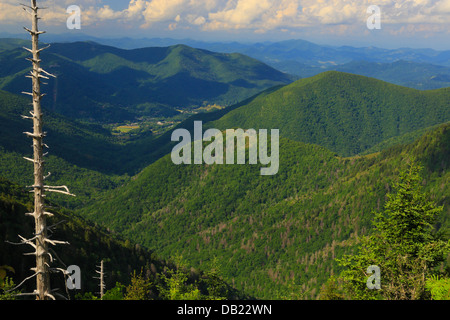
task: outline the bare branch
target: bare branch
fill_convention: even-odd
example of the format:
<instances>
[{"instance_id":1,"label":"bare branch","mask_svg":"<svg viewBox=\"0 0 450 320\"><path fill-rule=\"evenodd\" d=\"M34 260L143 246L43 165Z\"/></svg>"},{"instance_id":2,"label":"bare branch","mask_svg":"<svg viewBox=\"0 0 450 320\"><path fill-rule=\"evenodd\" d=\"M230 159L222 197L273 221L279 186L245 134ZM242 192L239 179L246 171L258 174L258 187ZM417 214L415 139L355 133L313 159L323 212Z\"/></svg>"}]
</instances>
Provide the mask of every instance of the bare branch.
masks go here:
<instances>
[{"instance_id":1,"label":"bare branch","mask_svg":"<svg viewBox=\"0 0 450 320\"><path fill-rule=\"evenodd\" d=\"M30 137L38 139L44 137L45 135L45 133L36 134L27 132L24 132L24 134Z\"/></svg>"},{"instance_id":2,"label":"bare branch","mask_svg":"<svg viewBox=\"0 0 450 320\"><path fill-rule=\"evenodd\" d=\"M24 59L33 63L39 63L42 61L39 59L36 60L32 58L27 57L29 58L26 58ZM30 70L30 74L33 74L32 70L31 72Z\"/></svg>"},{"instance_id":3,"label":"bare branch","mask_svg":"<svg viewBox=\"0 0 450 320\"><path fill-rule=\"evenodd\" d=\"M34 273L34 274L30 276L25 279L19 284L15 287L7 291L8 292L9 292L13 291L17 289L21 286L24 285L22 284L34 277L37 276L38 273ZM29 295L31 294L26 294Z\"/></svg>"},{"instance_id":4,"label":"bare branch","mask_svg":"<svg viewBox=\"0 0 450 320\"><path fill-rule=\"evenodd\" d=\"M45 185L42 187L46 188L59 189L63 189L67 192L70 192L67 186L63 185L64 186L51 186Z\"/></svg>"},{"instance_id":5,"label":"bare branch","mask_svg":"<svg viewBox=\"0 0 450 320\"><path fill-rule=\"evenodd\" d=\"M66 300L70 300L68 298L57 292L55 292L54 295L62 298Z\"/></svg>"},{"instance_id":6,"label":"bare branch","mask_svg":"<svg viewBox=\"0 0 450 320\"><path fill-rule=\"evenodd\" d=\"M50 48L51 45L46 45L48 46L38 49L37 52L40 53L42 51L47 49ZM42 72L46 73L43 69L39 69L38 72L44 71Z\"/></svg>"},{"instance_id":7,"label":"bare branch","mask_svg":"<svg viewBox=\"0 0 450 320\"><path fill-rule=\"evenodd\" d=\"M50 271L56 272L60 272L64 274L65 275L70 275L70 274L67 270L60 268L50 268Z\"/></svg>"},{"instance_id":8,"label":"bare branch","mask_svg":"<svg viewBox=\"0 0 450 320\"><path fill-rule=\"evenodd\" d=\"M30 33L30 35L38 35L46 33L46 31L35 31L28 29L30 28L24 27L23 27L26 31Z\"/></svg>"},{"instance_id":9,"label":"bare branch","mask_svg":"<svg viewBox=\"0 0 450 320\"><path fill-rule=\"evenodd\" d=\"M35 160L31 159L32 158L23 157L24 159L33 163L35 163Z\"/></svg>"},{"instance_id":10,"label":"bare branch","mask_svg":"<svg viewBox=\"0 0 450 320\"><path fill-rule=\"evenodd\" d=\"M70 244L69 242L56 240L51 240L47 238L45 238L45 240L48 244L49 243L53 245L62 244Z\"/></svg>"},{"instance_id":11,"label":"bare branch","mask_svg":"<svg viewBox=\"0 0 450 320\"><path fill-rule=\"evenodd\" d=\"M49 248L49 252L50 251L55 255L57 260L65 266L63 267L67 267L67 265L63 262L52 248Z\"/></svg>"},{"instance_id":12,"label":"bare branch","mask_svg":"<svg viewBox=\"0 0 450 320\"><path fill-rule=\"evenodd\" d=\"M72 194L68 188L67 186L44 186L44 190L47 192L51 192L60 193L68 195L75 197L77 196L73 194ZM60 189L65 189L63 190L58 190Z\"/></svg>"},{"instance_id":13,"label":"bare branch","mask_svg":"<svg viewBox=\"0 0 450 320\"><path fill-rule=\"evenodd\" d=\"M56 78L56 76L48 72L41 68L40 67L39 72L41 72L51 77ZM50 48L50 44L48 47L42 49L47 49L49 46Z\"/></svg>"},{"instance_id":14,"label":"bare branch","mask_svg":"<svg viewBox=\"0 0 450 320\"><path fill-rule=\"evenodd\" d=\"M27 239L19 235L18 235L22 242L18 243L11 242L9 241L4 241L8 243L8 244L15 245L23 245L25 244L30 245L35 249L36 249L36 245L32 242L38 237L36 236L30 239Z\"/></svg>"},{"instance_id":15,"label":"bare branch","mask_svg":"<svg viewBox=\"0 0 450 320\"><path fill-rule=\"evenodd\" d=\"M52 295L49 293L45 293L45 296L51 298L52 300L56 300L56 298Z\"/></svg>"},{"instance_id":16,"label":"bare branch","mask_svg":"<svg viewBox=\"0 0 450 320\"><path fill-rule=\"evenodd\" d=\"M22 48L31 53L33 53L33 50L25 47Z\"/></svg>"},{"instance_id":17,"label":"bare branch","mask_svg":"<svg viewBox=\"0 0 450 320\"><path fill-rule=\"evenodd\" d=\"M18 297L25 296L30 296L34 295L32 296L37 296L38 294L36 291L32 293L22 293L14 295L14 296Z\"/></svg>"},{"instance_id":18,"label":"bare branch","mask_svg":"<svg viewBox=\"0 0 450 320\"><path fill-rule=\"evenodd\" d=\"M32 10L35 10L33 6L32 8L31 6L20 3L21 6L28 8Z\"/></svg>"},{"instance_id":19,"label":"bare branch","mask_svg":"<svg viewBox=\"0 0 450 320\"><path fill-rule=\"evenodd\" d=\"M32 15L32 12L31 12L25 8L22 8L25 12L31 15Z\"/></svg>"}]
</instances>

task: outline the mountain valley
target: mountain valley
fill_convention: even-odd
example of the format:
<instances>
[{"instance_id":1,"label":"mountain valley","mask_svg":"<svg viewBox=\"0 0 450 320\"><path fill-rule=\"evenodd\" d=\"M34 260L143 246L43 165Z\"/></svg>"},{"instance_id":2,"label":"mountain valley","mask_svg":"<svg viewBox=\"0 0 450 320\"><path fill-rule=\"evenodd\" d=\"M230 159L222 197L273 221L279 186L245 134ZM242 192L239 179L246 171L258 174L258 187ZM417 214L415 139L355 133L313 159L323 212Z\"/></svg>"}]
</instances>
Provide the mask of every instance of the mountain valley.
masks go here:
<instances>
[{"instance_id":1,"label":"mountain valley","mask_svg":"<svg viewBox=\"0 0 450 320\"><path fill-rule=\"evenodd\" d=\"M364 69L369 63L347 62L338 68L300 79L242 54L220 53L179 45L127 50L90 42L70 43L54 43L42 57L46 67L59 76L44 87L49 96L43 98L45 140L50 148L45 168L50 173L48 183L68 185L76 197L48 196L60 218L70 221L58 236L69 237L73 246L62 250L64 259L79 259L82 268L90 269L101 259L110 259L110 287L141 268L161 272L178 256L182 257L196 279L217 258L226 283L245 296L260 299L317 299L321 289L331 276L340 272L336 259L354 250L361 236L371 234L373 213L382 209L399 173L413 159L422 165L423 187L433 201L444 208L434 228L442 234L450 232L450 87L446 87L448 67L431 66L424 62L415 74L428 70L426 77L442 72L441 85L427 91L375 79L380 73L411 68L410 62L370 63L374 71L362 76L351 72L355 68ZM0 41L0 62L8 66L0 71L0 213L3 241L18 233L31 233L24 213L32 206L25 186L32 184L32 167L24 158L31 154L30 142L23 132L30 130L31 123L19 116L28 114L30 99L19 94L31 86L25 77L30 65L18 41ZM193 121L203 121L203 129L280 129L280 168L275 176L260 176L260 165L174 165L170 154L175 143L171 139L172 131L181 128L194 132ZM2 243L0 264L14 264L20 275L25 275L27 266L9 244ZM86 290L95 290L91 284Z\"/></svg>"}]
</instances>

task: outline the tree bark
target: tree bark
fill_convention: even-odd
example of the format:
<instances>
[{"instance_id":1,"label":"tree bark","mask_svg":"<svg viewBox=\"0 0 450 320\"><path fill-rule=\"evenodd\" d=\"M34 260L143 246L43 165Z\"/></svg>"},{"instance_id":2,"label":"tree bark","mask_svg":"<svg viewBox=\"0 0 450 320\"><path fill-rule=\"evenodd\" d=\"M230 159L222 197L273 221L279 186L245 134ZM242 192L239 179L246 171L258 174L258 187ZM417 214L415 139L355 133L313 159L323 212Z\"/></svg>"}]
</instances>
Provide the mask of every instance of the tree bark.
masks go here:
<instances>
[{"instance_id":1,"label":"tree bark","mask_svg":"<svg viewBox=\"0 0 450 320\"><path fill-rule=\"evenodd\" d=\"M36 242L36 298L38 300L46 300L50 292L49 267L49 261L47 238L47 231L46 218L44 210L44 170L43 149L44 145L43 140L44 134L42 128L41 91L40 75L41 75L39 42L38 17L38 8L35 0L31 0L32 29L30 33L32 37L32 63L33 67L32 74L33 119L33 123L34 179L34 210Z\"/></svg>"}]
</instances>

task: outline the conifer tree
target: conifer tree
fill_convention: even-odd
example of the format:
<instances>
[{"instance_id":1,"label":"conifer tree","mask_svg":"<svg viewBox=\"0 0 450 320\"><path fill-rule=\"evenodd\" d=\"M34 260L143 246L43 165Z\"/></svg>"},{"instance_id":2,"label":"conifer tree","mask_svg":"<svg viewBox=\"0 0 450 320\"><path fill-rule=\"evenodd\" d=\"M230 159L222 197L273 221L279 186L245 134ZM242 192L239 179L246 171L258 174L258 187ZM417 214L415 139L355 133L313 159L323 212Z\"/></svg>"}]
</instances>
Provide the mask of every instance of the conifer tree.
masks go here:
<instances>
[{"instance_id":1,"label":"conifer tree","mask_svg":"<svg viewBox=\"0 0 450 320\"><path fill-rule=\"evenodd\" d=\"M395 186L396 192L388 195L388 200L385 205L384 211L376 213L374 220L374 231L371 235L362 237L358 252L354 255L348 255L338 261L346 268L341 274L340 279L344 285L346 298L353 299L379 299L408 300L423 299L427 298L426 283L427 277L433 273L436 266L444 260L446 255L450 250L450 242L439 238L434 231L435 218L442 211L444 207L437 207L421 189L420 166L411 161L407 170L401 172L399 181ZM369 290L367 286L368 277L367 268L372 265L379 266L381 273L381 290Z\"/></svg>"}]
</instances>

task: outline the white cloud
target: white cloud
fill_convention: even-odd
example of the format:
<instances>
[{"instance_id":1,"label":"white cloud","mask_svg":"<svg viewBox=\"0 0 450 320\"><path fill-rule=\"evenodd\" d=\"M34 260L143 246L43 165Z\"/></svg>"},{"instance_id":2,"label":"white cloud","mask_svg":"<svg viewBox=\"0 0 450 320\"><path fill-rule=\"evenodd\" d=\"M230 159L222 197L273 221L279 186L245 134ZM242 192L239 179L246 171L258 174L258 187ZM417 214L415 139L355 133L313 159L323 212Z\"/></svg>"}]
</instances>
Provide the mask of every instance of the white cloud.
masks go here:
<instances>
[{"instance_id":1,"label":"white cloud","mask_svg":"<svg viewBox=\"0 0 450 320\"><path fill-rule=\"evenodd\" d=\"M239 0L234 8L224 10L214 13L209 13L209 19L215 21L221 22L225 24L233 25L237 26L241 25L243 26L247 26L251 25L254 21L260 19L262 15L266 13L272 6L271 2L268 0Z\"/></svg>"},{"instance_id":2,"label":"white cloud","mask_svg":"<svg viewBox=\"0 0 450 320\"><path fill-rule=\"evenodd\" d=\"M149 28L157 24L171 29L182 28L200 28L204 30L249 30L261 33L270 30L284 30L307 27L327 30L331 27L342 30L350 30L351 26L364 28L368 17L366 10L369 5L374 4L381 8L383 26L394 26L398 29L408 30L415 29L406 25L412 24L417 26L416 30L425 29L422 24L434 25L429 30L441 30L448 31L450 18L450 0L400 0L396 1L388 0L129 0L128 4L121 10L115 10L111 0L76 0L77 4L82 8L82 25L86 27L90 25L99 25L103 22L117 20L130 28L134 27ZM69 4L73 4L73 0L58 1L54 0L47 0L40 3L50 8L42 12L44 23L48 25L64 25L67 18L66 8ZM28 18L18 4L18 0L3 0L0 4L0 24L12 24L23 23Z\"/></svg>"},{"instance_id":3,"label":"white cloud","mask_svg":"<svg viewBox=\"0 0 450 320\"><path fill-rule=\"evenodd\" d=\"M176 16L180 14L180 11L183 7L187 1L185 0L169 0L171 1L163 0L151 0L153 1L148 1L145 10L143 11L143 15L146 22L149 26L154 22L174 20Z\"/></svg>"},{"instance_id":4,"label":"white cloud","mask_svg":"<svg viewBox=\"0 0 450 320\"><path fill-rule=\"evenodd\" d=\"M97 18L101 20L110 20L120 18L123 16L124 12L119 12L112 10L108 5L104 5L106 6L99 8L97 12L96 13Z\"/></svg>"},{"instance_id":5,"label":"white cloud","mask_svg":"<svg viewBox=\"0 0 450 320\"><path fill-rule=\"evenodd\" d=\"M20 7L15 1L2 0L2 2L0 2L0 23L5 24L13 24L13 23L25 21L28 17L27 15Z\"/></svg>"},{"instance_id":6,"label":"white cloud","mask_svg":"<svg viewBox=\"0 0 450 320\"><path fill-rule=\"evenodd\" d=\"M129 4L127 9L125 9L125 15L128 19L133 20L141 18L142 14L144 11L147 5L147 1L143 0L131 0Z\"/></svg>"},{"instance_id":7,"label":"white cloud","mask_svg":"<svg viewBox=\"0 0 450 320\"><path fill-rule=\"evenodd\" d=\"M206 21L206 19L202 16L198 17L192 22L192 24L197 25L203 25Z\"/></svg>"}]
</instances>

